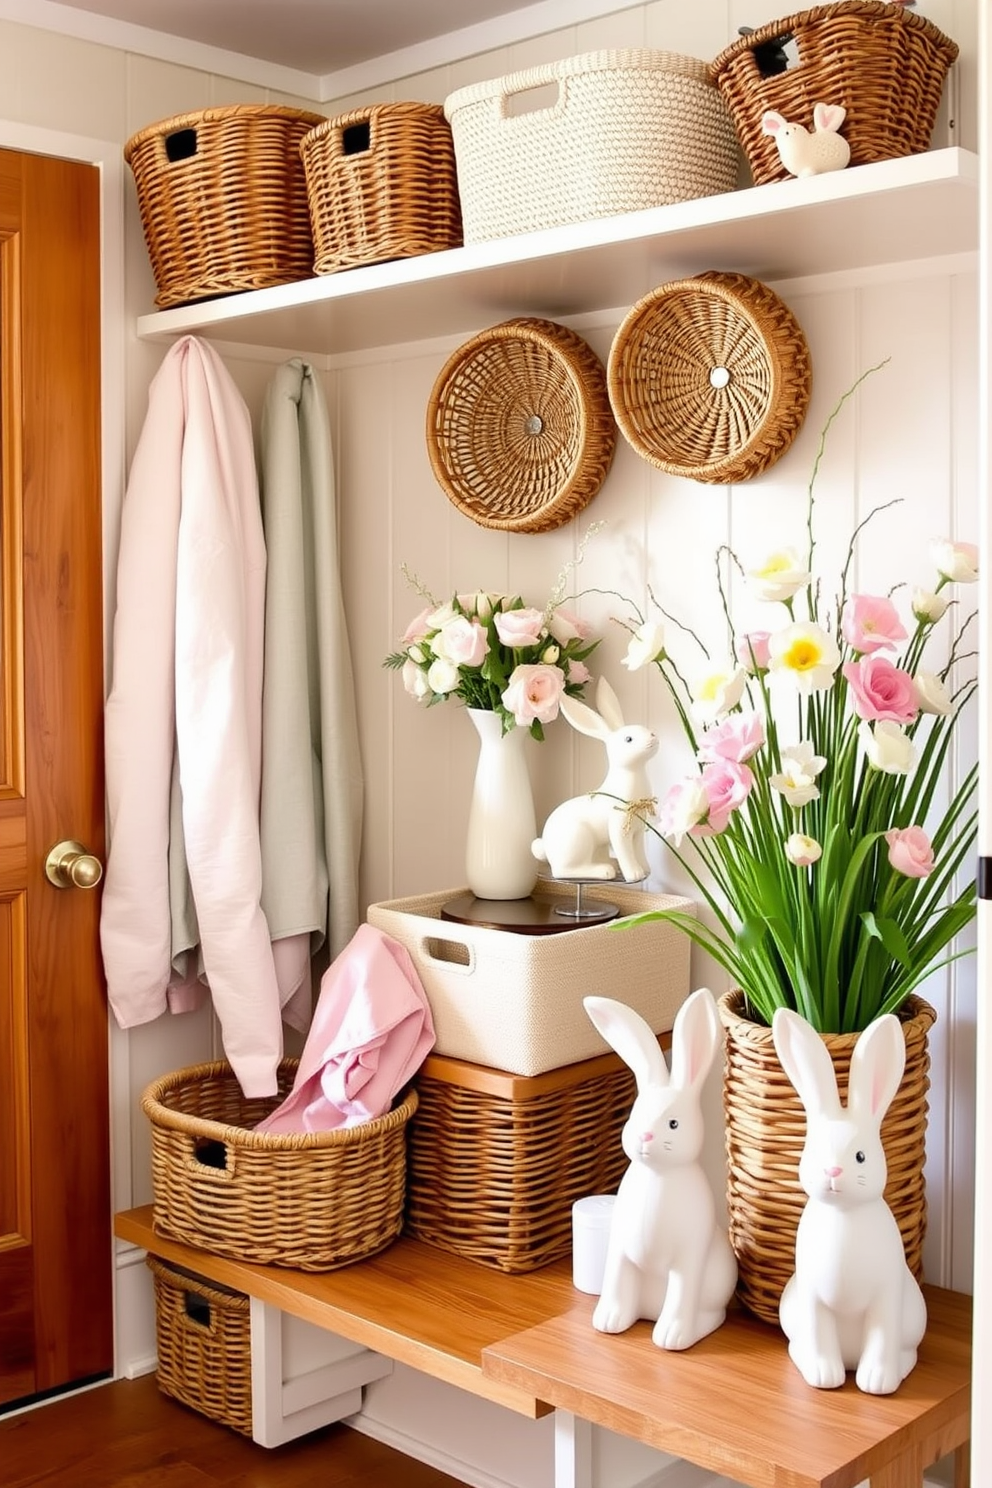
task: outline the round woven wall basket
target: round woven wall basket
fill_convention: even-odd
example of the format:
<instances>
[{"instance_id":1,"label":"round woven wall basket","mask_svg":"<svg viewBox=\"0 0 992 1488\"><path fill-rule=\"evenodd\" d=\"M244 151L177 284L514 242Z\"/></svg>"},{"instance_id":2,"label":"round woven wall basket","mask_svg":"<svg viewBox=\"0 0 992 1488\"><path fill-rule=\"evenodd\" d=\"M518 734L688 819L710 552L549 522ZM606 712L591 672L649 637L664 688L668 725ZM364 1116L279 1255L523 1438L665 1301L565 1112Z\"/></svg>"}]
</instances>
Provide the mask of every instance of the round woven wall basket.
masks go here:
<instances>
[{"instance_id":1,"label":"round woven wall basket","mask_svg":"<svg viewBox=\"0 0 992 1488\"><path fill-rule=\"evenodd\" d=\"M522 317L491 327L460 347L441 370L429 400L426 424L427 449L435 476L454 506L481 526L512 532L544 532L565 524L594 498L606 478L615 452L616 428L610 407L605 370L590 345L568 328L547 320Z\"/></svg>"},{"instance_id":2,"label":"round woven wall basket","mask_svg":"<svg viewBox=\"0 0 992 1488\"><path fill-rule=\"evenodd\" d=\"M730 1240L738 1260L738 1297L753 1314L777 1326L781 1293L795 1269L795 1237L807 1196L799 1186L798 1166L806 1135L805 1111L776 1054L770 1029L745 1017L745 995L740 991L721 996L718 1006L725 1033L726 1056L723 1095L728 1165L728 1211ZM906 1041L906 1063L902 1081L883 1121L881 1135L888 1171L885 1197L900 1228L908 1267L920 1281L927 1214L925 1172L929 1055L928 1034L937 1016L933 1008L919 997L911 996L899 1013ZM857 1034L822 1035L832 1059L842 1102L846 1100L850 1062Z\"/></svg>"},{"instance_id":3,"label":"round woven wall basket","mask_svg":"<svg viewBox=\"0 0 992 1488\"><path fill-rule=\"evenodd\" d=\"M637 453L664 472L712 484L733 484L747 481L773 465L788 449L804 421L811 395L812 377L809 349L797 319L777 295L758 280L739 274L713 272L663 285L640 300L622 322L613 341L608 364L608 391L616 419L624 436Z\"/></svg>"}]
</instances>

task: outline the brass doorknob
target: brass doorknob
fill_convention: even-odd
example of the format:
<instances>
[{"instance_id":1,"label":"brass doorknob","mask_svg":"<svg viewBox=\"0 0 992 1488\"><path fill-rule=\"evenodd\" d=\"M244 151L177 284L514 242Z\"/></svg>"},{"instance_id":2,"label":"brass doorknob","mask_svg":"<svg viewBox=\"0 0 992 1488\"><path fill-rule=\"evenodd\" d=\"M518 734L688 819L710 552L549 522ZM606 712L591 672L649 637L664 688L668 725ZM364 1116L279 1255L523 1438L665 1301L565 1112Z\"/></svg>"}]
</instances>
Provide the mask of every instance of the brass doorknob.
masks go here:
<instances>
[{"instance_id":1,"label":"brass doorknob","mask_svg":"<svg viewBox=\"0 0 992 1488\"><path fill-rule=\"evenodd\" d=\"M50 850L45 863L46 876L57 888L94 888L103 877L103 868L98 858L88 853L80 842L67 839L58 843Z\"/></svg>"}]
</instances>

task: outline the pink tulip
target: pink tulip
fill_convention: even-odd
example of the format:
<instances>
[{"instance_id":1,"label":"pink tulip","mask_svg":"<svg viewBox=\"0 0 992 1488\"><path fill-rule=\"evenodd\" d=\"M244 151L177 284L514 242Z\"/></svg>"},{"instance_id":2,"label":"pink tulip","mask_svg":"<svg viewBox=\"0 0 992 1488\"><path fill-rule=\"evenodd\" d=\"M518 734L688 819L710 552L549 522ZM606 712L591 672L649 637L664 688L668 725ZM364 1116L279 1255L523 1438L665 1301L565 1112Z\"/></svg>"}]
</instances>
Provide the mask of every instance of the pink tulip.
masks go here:
<instances>
[{"instance_id":1,"label":"pink tulip","mask_svg":"<svg viewBox=\"0 0 992 1488\"><path fill-rule=\"evenodd\" d=\"M705 766L700 774L700 781L708 801L708 812L704 823L693 829L697 835L717 835L725 829L733 812L743 804L752 789L754 778L747 766L725 760L719 760Z\"/></svg>"},{"instance_id":2,"label":"pink tulip","mask_svg":"<svg viewBox=\"0 0 992 1488\"><path fill-rule=\"evenodd\" d=\"M923 878L930 874L935 866L933 849L926 832L917 825L902 829L893 829L885 833L885 839L888 845L888 859L893 869L910 878Z\"/></svg>"},{"instance_id":3,"label":"pink tulip","mask_svg":"<svg viewBox=\"0 0 992 1488\"><path fill-rule=\"evenodd\" d=\"M513 715L517 726L528 727L536 719L543 724L551 722L558 716L560 699L564 690L565 676L557 666L535 664L517 666L510 677L508 685L500 697L504 707Z\"/></svg>"},{"instance_id":4,"label":"pink tulip","mask_svg":"<svg viewBox=\"0 0 992 1488\"><path fill-rule=\"evenodd\" d=\"M845 641L855 652L865 655L886 649L898 649L899 644L907 639L907 633L892 602L887 598L862 595L851 595L845 604L842 619L842 631Z\"/></svg>"},{"instance_id":5,"label":"pink tulip","mask_svg":"<svg viewBox=\"0 0 992 1488\"><path fill-rule=\"evenodd\" d=\"M434 611L434 606L427 606L409 623L401 641L401 648L405 649L410 645L424 637L430 628L427 622L429 617Z\"/></svg>"},{"instance_id":6,"label":"pink tulip","mask_svg":"<svg viewBox=\"0 0 992 1488\"><path fill-rule=\"evenodd\" d=\"M721 760L742 764L758 752L765 742L764 721L759 713L735 713L720 723L706 730L702 735L698 756L701 761L711 763Z\"/></svg>"},{"instance_id":7,"label":"pink tulip","mask_svg":"<svg viewBox=\"0 0 992 1488\"><path fill-rule=\"evenodd\" d=\"M573 640L583 641L589 639L593 633L591 624L564 607L558 606L551 613L549 627L551 633L560 645L566 645Z\"/></svg>"},{"instance_id":8,"label":"pink tulip","mask_svg":"<svg viewBox=\"0 0 992 1488\"><path fill-rule=\"evenodd\" d=\"M736 658L750 674L767 671L769 664L769 643L770 631L756 630L738 637L736 641L735 650Z\"/></svg>"},{"instance_id":9,"label":"pink tulip","mask_svg":"<svg viewBox=\"0 0 992 1488\"><path fill-rule=\"evenodd\" d=\"M494 616L494 623L501 644L511 649L519 650L536 647L544 637L544 613L534 608L521 608L509 611L498 611Z\"/></svg>"},{"instance_id":10,"label":"pink tulip","mask_svg":"<svg viewBox=\"0 0 992 1488\"><path fill-rule=\"evenodd\" d=\"M919 704L914 683L910 674L896 667L886 658L880 655L863 656L858 662L844 664L843 673L851 688L854 710L861 719L869 721L886 721L903 724L913 721L919 713Z\"/></svg>"},{"instance_id":11,"label":"pink tulip","mask_svg":"<svg viewBox=\"0 0 992 1488\"><path fill-rule=\"evenodd\" d=\"M583 662L571 660L567 664L567 680L569 684L583 685L591 681L591 673Z\"/></svg>"}]
</instances>

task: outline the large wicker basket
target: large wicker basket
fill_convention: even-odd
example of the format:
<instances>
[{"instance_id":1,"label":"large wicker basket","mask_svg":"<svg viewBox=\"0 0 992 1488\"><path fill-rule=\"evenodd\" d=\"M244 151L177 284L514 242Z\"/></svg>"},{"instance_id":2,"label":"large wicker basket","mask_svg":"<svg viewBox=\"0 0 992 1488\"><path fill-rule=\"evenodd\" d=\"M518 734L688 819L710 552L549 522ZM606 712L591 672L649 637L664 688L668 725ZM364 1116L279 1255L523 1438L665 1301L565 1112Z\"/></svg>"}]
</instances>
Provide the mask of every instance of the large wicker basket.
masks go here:
<instances>
[{"instance_id":1,"label":"large wicker basket","mask_svg":"<svg viewBox=\"0 0 992 1488\"><path fill-rule=\"evenodd\" d=\"M416 1077L420 1104L410 1126L407 1231L419 1239L484 1265L510 1273L529 1273L570 1252L572 1202L589 1194L614 1193L628 1164L619 1139L635 1095L634 1076L615 1054L606 1054L533 1077L518 1077L499 1070L431 1054Z\"/></svg>"},{"instance_id":2,"label":"large wicker basket","mask_svg":"<svg viewBox=\"0 0 992 1488\"><path fill-rule=\"evenodd\" d=\"M841 131L851 148L850 166L923 152L929 148L946 74L958 55L958 46L928 20L902 6L874 0L837 0L761 26L720 53L711 64L711 74L722 93L757 185L788 178L774 139L761 131L762 113L777 110L788 121L812 128L814 105L819 102L845 107L846 117ZM799 63L782 71L780 53L787 42L794 42Z\"/></svg>"},{"instance_id":3,"label":"large wicker basket","mask_svg":"<svg viewBox=\"0 0 992 1488\"><path fill-rule=\"evenodd\" d=\"M252 1130L290 1092L298 1061L285 1059L279 1069L279 1095L268 1099L245 1099L230 1066L221 1061L181 1069L150 1084L140 1102L152 1125L152 1166L155 1227L160 1233L202 1249L243 1260L313 1271L331 1270L384 1249L401 1232L406 1180L406 1126L418 1103L414 1090L387 1115L355 1126L322 1133L277 1135Z\"/></svg>"},{"instance_id":4,"label":"large wicker basket","mask_svg":"<svg viewBox=\"0 0 992 1488\"><path fill-rule=\"evenodd\" d=\"M275 105L234 105L185 114L146 127L127 141L123 154L133 173L147 247L158 290L155 303L162 309L235 292L265 288L311 277L313 270L313 248L306 180L298 149L305 134L325 119L323 115Z\"/></svg>"},{"instance_id":5,"label":"large wicker basket","mask_svg":"<svg viewBox=\"0 0 992 1488\"><path fill-rule=\"evenodd\" d=\"M426 424L427 449L434 474L451 502L480 526L514 532L543 532L562 526L587 505L601 488L613 459L617 431L610 408L604 367L590 346L573 331L552 321L522 317L488 328L458 349L438 374L428 405Z\"/></svg>"},{"instance_id":6,"label":"large wicker basket","mask_svg":"<svg viewBox=\"0 0 992 1488\"><path fill-rule=\"evenodd\" d=\"M320 275L352 267L459 247L463 238L451 131L441 105L409 102L368 106L327 121L304 136L300 148L306 176L315 253L314 270Z\"/></svg>"},{"instance_id":7,"label":"large wicker basket","mask_svg":"<svg viewBox=\"0 0 992 1488\"><path fill-rule=\"evenodd\" d=\"M807 1196L799 1186L798 1165L806 1134L806 1118L801 1102L777 1058L770 1028L746 1018L744 993L736 992L721 997L718 1008L725 1031L724 1108L728 1165L729 1234L739 1265L738 1295L747 1308L765 1321L777 1324L780 1295L795 1269L795 1236ZM934 1009L914 995L899 1014L906 1039L906 1064L902 1082L883 1122L881 1132L888 1173L885 1197L901 1230L908 1267L920 1280L927 1218L925 1168L929 1057L928 1034L936 1016ZM822 1035L832 1059L842 1101L846 1101L850 1062L857 1034Z\"/></svg>"},{"instance_id":8,"label":"large wicker basket","mask_svg":"<svg viewBox=\"0 0 992 1488\"><path fill-rule=\"evenodd\" d=\"M640 300L627 315L615 335L608 363L608 392L620 430L638 454L665 472L706 483L729 484L747 481L772 465L787 451L803 423L811 395L811 361L805 337L795 316L769 287L744 275L713 272L663 285Z\"/></svg>"},{"instance_id":9,"label":"large wicker basket","mask_svg":"<svg viewBox=\"0 0 992 1488\"><path fill-rule=\"evenodd\" d=\"M252 1394L249 1298L150 1255L146 1259L153 1276L156 1313L157 1361L156 1377L159 1390L192 1409L249 1437L252 1433Z\"/></svg>"}]
</instances>

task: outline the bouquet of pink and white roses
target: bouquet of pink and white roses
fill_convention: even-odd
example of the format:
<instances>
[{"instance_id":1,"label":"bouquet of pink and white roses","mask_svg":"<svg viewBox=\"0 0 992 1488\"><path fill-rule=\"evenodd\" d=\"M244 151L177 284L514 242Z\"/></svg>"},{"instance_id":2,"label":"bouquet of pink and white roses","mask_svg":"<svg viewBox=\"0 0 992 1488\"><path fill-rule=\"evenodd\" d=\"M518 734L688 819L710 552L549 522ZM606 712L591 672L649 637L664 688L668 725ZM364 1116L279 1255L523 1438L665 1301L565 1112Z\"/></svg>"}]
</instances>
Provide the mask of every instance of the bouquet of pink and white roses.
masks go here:
<instances>
[{"instance_id":1,"label":"bouquet of pink and white roses","mask_svg":"<svg viewBox=\"0 0 992 1488\"><path fill-rule=\"evenodd\" d=\"M958 626L938 671L924 665L928 641L950 607L949 587L977 581L978 553L972 545L941 540L930 544L935 573L932 587L913 589L902 609L888 595L849 593L847 582L860 527L853 536L830 614L819 612L820 585L813 572L813 486L827 431L844 398L824 428L809 489L807 550L783 549L749 571L725 549L753 596L774 606L768 628L738 633L731 617L721 565L718 584L728 631L728 663L693 671L669 652L664 620L636 615L624 664L633 670L654 663L667 683L697 767L672 786L660 803L658 829L710 906L716 924L668 913L729 972L759 1019L769 1023L777 1006L793 1007L821 1032L859 1032L879 1014L899 1008L975 914L975 881L956 891L955 880L976 839L976 765L944 799L941 788L955 725L977 687L973 677L956 682L968 618Z\"/></svg>"}]
</instances>

